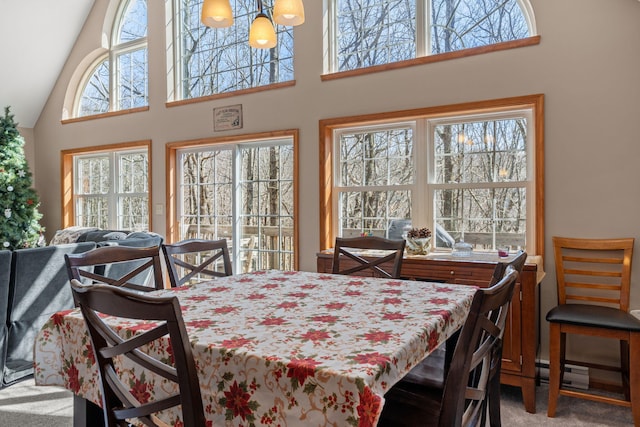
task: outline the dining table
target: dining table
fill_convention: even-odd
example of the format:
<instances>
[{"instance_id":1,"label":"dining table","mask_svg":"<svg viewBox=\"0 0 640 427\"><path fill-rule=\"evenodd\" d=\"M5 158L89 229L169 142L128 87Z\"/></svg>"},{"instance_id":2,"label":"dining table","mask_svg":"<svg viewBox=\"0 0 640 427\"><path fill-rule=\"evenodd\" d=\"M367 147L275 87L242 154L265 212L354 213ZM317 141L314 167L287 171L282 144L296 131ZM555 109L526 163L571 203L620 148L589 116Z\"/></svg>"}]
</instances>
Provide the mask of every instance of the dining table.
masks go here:
<instances>
[{"instance_id":1,"label":"dining table","mask_svg":"<svg viewBox=\"0 0 640 427\"><path fill-rule=\"evenodd\" d=\"M464 323L477 287L429 282L296 271L267 270L225 277L175 288L152 291L152 295L177 296L197 367L207 426L376 426L383 407L385 392L417 364L452 336ZM55 313L40 330L34 345L35 384L45 386L62 386L74 393L76 406L85 401L100 405L100 381L86 325L78 308ZM149 372L119 365L119 374L126 377L133 393L144 403L170 393L166 384ZM125 338L153 326L152 322L109 318ZM169 425L181 426L180 412L173 409L158 414L158 418ZM74 425L98 425L98 420L86 419L89 412L75 408ZM160 357L171 357L167 337L162 337L153 350Z\"/></svg>"}]
</instances>

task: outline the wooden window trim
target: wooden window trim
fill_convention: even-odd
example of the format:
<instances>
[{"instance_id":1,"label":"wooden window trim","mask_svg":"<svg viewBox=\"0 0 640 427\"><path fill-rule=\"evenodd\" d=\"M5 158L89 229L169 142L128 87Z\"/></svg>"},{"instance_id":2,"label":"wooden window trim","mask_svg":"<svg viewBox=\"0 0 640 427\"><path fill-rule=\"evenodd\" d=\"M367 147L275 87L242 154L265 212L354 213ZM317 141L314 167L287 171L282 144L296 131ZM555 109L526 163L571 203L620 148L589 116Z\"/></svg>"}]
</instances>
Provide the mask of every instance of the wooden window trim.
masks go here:
<instances>
[{"instance_id":1,"label":"wooden window trim","mask_svg":"<svg viewBox=\"0 0 640 427\"><path fill-rule=\"evenodd\" d=\"M424 56L412 59L369 67L326 74L321 75L321 80L326 81L369 74L379 72L410 67L420 65L445 61L472 56L535 45L539 45L541 37L537 35L521 39L488 45L449 52Z\"/></svg>"},{"instance_id":2,"label":"wooden window trim","mask_svg":"<svg viewBox=\"0 0 640 427\"><path fill-rule=\"evenodd\" d=\"M205 138L167 143L165 147L166 193L166 224L165 239L168 243L175 242L180 239L177 214L177 159L177 152L182 149L219 144L228 144L258 141L281 138L292 138L294 153L294 164L293 179L294 187L293 191L294 203L293 228L294 238L294 270L299 270L299 222L298 218L299 194L299 129L294 129L221 137Z\"/></svg>"},{"instance_id":3,"label":"wooden window trim","mask_svg":"<svg viewBox=\"0 0 640 427\"><path fill-rule=\"evenodd\" d=\"M319 158L320 162L319 169L320 176L319 185L320 251L332 248L335 240L333 210L333 164L334 160L333 145L333 131L340 128L380 124L406 120L435 118L457 114L463 115L475 113L485 113L507 111L519 108L530 108L534 111L535 145L534 149L536 165L534 173L536 210L535 215L536 226L535 233L535 255L544 256L544 94L539 94L533 95L431 107L337 118L326 119L319 121Z\"/></svg>"},{"instance_id":4,"label":"wooden window trim","mask_svg":"<svg viewBox=\"0 0 640 427\"><path fill-rule=\"evenodd\" d=\"M144 106L131 109L121 110L102 113L93 115L77 117L66 119L61 120L61 124L66 124L80 122L111 117L130 114L149 110L149 106Z\"/></svg>"},{"instance_id":5,"label":"wooden window trim","mask_svg":"<svg viewBox=\"0 0 640 427\"><path fill-rule=\"evenodd\" d=\"M197 103L220 99L249 94L273 90L295 86L296 80L278 83L277 83L256 87L249 88L228 92L209 95L207 96L192 98L166 102L165 105L168 108Z\"/></svg>"},{"instance_id":6,"label":"wooden window trim","mask_svg":"<svg viewBox=\"0 0 640 427\"><path fill-rule=\"evenodd\" d=\"M151 140L137 141L79 148L66 150L61 150L61 177L62 223L61 228L66 228L75 225L75 215L74 194L73 190L74 186L74 156L86 154L90 154L146 148L148 153L148 201L149 223L149 230L152 230L152 163Z\"/></svg>"}]
</instances>

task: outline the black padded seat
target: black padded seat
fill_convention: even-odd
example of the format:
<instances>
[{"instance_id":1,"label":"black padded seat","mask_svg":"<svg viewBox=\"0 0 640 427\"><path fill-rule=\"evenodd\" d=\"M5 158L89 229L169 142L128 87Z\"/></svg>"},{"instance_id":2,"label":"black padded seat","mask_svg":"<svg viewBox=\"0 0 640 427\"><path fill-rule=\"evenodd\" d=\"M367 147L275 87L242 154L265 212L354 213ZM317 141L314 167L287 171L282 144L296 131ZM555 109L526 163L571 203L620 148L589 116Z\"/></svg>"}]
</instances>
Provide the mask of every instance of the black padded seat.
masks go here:
<instances>
[{"instance_id":1,"label":"black padded seat","mask_svg":"<svg viewBox=\"0 0 640 427\"><path fill-rule=\"evenodd\" d=\"M582 304L566 304L557 306L550 310L546 316L546 320L550 322L592 327L596 326L601 328L623 330L640 331L640 320L629 313L615 308Z\"/></svg>"}]
</instances>

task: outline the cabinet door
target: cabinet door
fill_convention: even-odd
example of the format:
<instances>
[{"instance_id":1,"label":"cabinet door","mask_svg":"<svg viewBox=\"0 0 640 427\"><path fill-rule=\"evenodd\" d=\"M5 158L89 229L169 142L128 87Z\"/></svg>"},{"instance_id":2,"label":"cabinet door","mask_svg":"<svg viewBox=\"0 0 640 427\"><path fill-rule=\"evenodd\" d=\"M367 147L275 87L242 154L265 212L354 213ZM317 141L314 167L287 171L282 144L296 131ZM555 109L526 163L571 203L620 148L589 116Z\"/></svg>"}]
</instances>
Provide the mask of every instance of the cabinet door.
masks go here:
<instances>
[{"instance_id":1,"label":"cabinet door","mask_svg":"<svg viewBox=\"0 0 640 427\"><path fill-rule=\"evenodd\" d=\"M520 360L521 356L521 333L527 331L521 331L521 285L519 281L515 287L513 297L507 317L505 333L503 339L502 362L501 371L521 372L522 368Z\"/></svg>"}]
</instances>

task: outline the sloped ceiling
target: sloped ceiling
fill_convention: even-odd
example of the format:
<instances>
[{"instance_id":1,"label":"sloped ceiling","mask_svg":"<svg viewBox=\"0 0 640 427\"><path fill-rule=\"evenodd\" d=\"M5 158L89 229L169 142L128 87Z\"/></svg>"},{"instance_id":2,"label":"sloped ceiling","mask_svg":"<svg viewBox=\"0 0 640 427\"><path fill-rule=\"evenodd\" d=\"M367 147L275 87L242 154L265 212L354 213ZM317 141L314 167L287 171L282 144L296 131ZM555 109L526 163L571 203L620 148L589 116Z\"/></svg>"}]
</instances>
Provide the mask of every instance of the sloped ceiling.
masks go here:
<instances>
[{"instance_id":1,"label":"sloped ceiling","mask_svg":"<svg viewBox=\"0 0 640 427\"><path fill-rule=\"evenodd\" d=\"M0 39L2 46L0 50L0 109L3 116L5 106L10 106L19 127L30 128L34 127L89 13L95 0L0 0Z\"/></svg>"}]
</instances>

